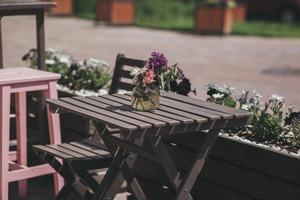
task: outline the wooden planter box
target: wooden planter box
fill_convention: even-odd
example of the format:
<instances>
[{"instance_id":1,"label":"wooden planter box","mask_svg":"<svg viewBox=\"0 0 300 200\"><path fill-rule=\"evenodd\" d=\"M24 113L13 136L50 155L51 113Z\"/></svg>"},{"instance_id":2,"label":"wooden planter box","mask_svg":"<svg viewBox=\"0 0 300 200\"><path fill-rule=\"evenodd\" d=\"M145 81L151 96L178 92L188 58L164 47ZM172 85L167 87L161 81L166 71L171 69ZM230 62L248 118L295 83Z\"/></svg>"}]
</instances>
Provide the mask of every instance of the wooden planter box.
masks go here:
<instances>
[{"instance_id":1,"label":"wooden planter box","mask_svg":"<svg viewBox=\"0 0 300 200\"><path fill-rule=\"evenodd\" d=\"M236 8L234 10L234 21L237 22L244 22L246 20L246 16L247 12L246 5L242 4L238 4Z\"/></svg>"},{"instance_id":2,"label":"wooden planter box","mask_svg":"<svg viewBox=\"0 0 300 200\"><path fill-rule=\"evenodd\" d=\"M55 1L57 4L58 5L50 10L50 14L57 15L72 15L73 13L73 0L52 0Z\"/></svg>"},{"instance_id":3,"label":"wooden planter box","mask_svg":"<svg viewBox=\"0 0 300 200\"><path fill-rule=\"evenodd\" d=\"M198 6L197 11L196 9L195 24L195 28L196 32L210 34L229 34L232 32L233 16L233 9L227 8L214 7L210 7Z\"/></svg>"},{"instance_id":4,"label":"wooden planter box","mask_svg":"<svg viewBox=\"0 0 300 200\"><path fill-rule=\"evenodd\" d=\"M300 196L300 158L283 153L279 153L266 148L234 140L225 136L220 136L217 141L195 185L192 191L194 199L201 199L218 200L222 199L239 200L251 200L255 199L268 200L299 200ZM172 199L172 191L160 185L168 186L166 177L159 166L148 160L140 158L134 166L137 177L146 188L146 192L153 194L162 192L164 193L156 198L160 199ZM171 142L182 145L180 150L172 145L168 146L171 154L175 159L176 165L180 170L184 172L195 153L193 146L197 146L201 144L198 137L206 137L203 135L197 134L190 134L189 139L185 136L178 135L168 139ZM151 183L145 181L148 177L152 177ZM187 146L190 148L183 148Z\"/></svg>"},{"instance_id":5,"label":"wooden planter box","mask_svg":"<svg viewBox=\"0 0 300 200\"><path fill-rule=\"evenodd\" d=\"M117 25L128 25L133 24L134 20L135 13L135 9L133 0L97 0L96 9L96 21L100 22L104 22Z\"/></svg>"}]
</instances>

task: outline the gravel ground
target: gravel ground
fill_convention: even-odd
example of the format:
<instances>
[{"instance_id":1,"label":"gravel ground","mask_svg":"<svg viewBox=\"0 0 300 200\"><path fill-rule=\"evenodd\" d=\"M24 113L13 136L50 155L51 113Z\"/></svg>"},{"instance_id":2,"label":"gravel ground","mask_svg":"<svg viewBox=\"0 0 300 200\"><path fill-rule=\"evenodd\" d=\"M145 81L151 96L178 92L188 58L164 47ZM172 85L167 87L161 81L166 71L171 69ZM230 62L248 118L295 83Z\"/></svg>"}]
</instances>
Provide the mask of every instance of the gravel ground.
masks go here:
<instances>
[{"instance_id":1,"label":"gravel ground","mask_svg":"<svg viewBox=\"0 0 300 200\"><path fill-rule=\"evenodd\" d=\"M263 96L268 97L274 93L284 96L288 99L288 103L293 103L300 109L300 39L294 39L266 38L254 37L245 37L231 36L227 37L207 36L202 36L171 31L167 31L153 30L135 27L95 26L92 21L73 18L68 18L46 17L46 29L47 47L57 48L71 54L80 59L88 57L100 58L107 61L114 67L115 58L118 52L122 52L129 56L139 58L147 58L152 51L160 51L165 53L169 59L170 63L178 62L183 68L186 74L192 81L194 87L198 89L198 98L204 98L204 93L202 89L203 84L210 82L221 84L228 84L234 86L238 93L242 88L253 89L257 89ZM21 60L22 55L30 48L35 47L35 26L33 17L8 17L3 20L4 57L6 66L23 66L24 64Z\"/></svg>"}]
</instances>

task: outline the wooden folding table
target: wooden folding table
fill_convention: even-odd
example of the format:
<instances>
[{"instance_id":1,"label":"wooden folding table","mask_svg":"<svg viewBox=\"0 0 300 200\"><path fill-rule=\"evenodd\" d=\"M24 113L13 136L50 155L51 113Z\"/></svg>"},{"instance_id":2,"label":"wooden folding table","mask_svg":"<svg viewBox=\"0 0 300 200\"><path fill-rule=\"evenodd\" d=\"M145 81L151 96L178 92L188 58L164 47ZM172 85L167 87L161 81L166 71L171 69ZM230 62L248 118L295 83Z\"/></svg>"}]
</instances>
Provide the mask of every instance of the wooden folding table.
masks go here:
<instances>
[{"instance_id":1,"label":"wooden folding table","mask_svg":"<svg viewBox=\"0 0 300 200\"><path fill-rule=\"evenodd\" d=\"M56 100L49 100L48 102L53 112L69 112L86 117L95 121L103 126L116 128L120 129L123 136L122 138L117 137L109 133L108 129L100 129L100 134L112 157L112 161L108 170L98 188L94 191L86 190L97 199L113 199L120 188L124 180L127 182L128 188L138 200L151 199L151 194L144 192L145 190L137 178L133 169L134 164L138 158L144 158L159 165L163 170L170 184L171 189L174 191L173 196L169 199L192 200L191 190L204 164L206 159L216 140L221 129L228 128L232 128L245 126L251 116L248 112L225 107L211 103L171 93L164 93L160 100L160 107L158 110L147 112L136 111L131 108L131 96L116 94L97 97L85 97L63 98ZM179 133L182 137L191 132L208 135L204 141L199 141L199 147L188 167L184 172L179 169L164 142L164 137L172 136ZM75 149L69 149L70 157L72 152L77 153ZM142 167L146 170L148 166L146 165ZM176 143L173 148L177 148Z\"/></svg>"}]
</instances>

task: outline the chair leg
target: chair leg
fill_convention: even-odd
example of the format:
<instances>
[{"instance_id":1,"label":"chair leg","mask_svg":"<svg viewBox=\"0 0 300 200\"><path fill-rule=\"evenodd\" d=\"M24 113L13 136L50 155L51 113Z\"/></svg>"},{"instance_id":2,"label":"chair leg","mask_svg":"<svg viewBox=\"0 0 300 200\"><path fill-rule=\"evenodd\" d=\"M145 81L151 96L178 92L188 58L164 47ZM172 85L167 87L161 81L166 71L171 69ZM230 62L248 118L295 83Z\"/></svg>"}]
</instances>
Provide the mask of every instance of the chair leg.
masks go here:
<instances>
[{"instance_id":1,"label":"chair leg","mask_svg":"<svg viewBox=\"0 0 300 200\"><path fill-rule=\"evenodd\" d=\"M16 94L15 98L16 118L16 122L17 142L17 149L18 153L17 154L17 158L18 164L25 166L27 166L27 122L26 118L27 118L26 97L26 92L21 92ZM25 180L20 180L19 183L19 193L20 198L26 198L27 196L27 181Z\"/></svg>"},{"instance_id":2,"label":"chair leg","mask_svg":"<svg viewBox=\"0 0 300 200\"><path fill-rule=\"evenodd\" d=\"M9 118L10 112L10 87L8 86L0 86L0 199L3 200L7 200L8 198L8 191L9 181L8 177L9 173L9 146L10 116Z\"/></svg>"},{"instance_id":3,"label":"chair leg","mask_svg":"<svg viewBox=\"0 0 300 200\"><path fill-rule=\"evenodd\" d=\"M50 112L49 106L47 105L48 124L49 128L50 143L53 144L60 144L61 142L61 138L60 121L59 114ZM57 96L57 91L56 82L52 81L54 82L49 82L48 86L48 90L46 90L45 97L48 99L57 99L58 95ZM54 176L54 182L55 190L55 194L58 194L64 184L64 181L62 177L60 177L58 173L55 173Z\"/></svg>"}]
</instances>

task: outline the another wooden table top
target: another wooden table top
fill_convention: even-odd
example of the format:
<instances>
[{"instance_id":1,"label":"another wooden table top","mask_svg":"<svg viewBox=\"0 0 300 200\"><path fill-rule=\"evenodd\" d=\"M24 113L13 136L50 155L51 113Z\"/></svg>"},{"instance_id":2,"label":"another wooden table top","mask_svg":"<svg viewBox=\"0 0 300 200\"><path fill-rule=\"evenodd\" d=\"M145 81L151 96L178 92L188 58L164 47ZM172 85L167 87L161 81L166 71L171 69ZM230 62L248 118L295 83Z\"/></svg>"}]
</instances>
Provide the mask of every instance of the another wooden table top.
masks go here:
<instances>
[{"instance_id":1,"label":"another wooden table top","mask_svg":"<svg viewBox=\"0 0 300 200\"><path fill-rule=\"evenodd\" d=\"M3 85L11 84L24 83L34 82L41 81L46 81L57 80L60 78L60 74L53 73L35 69L22 67L20 68L10 68L0 69L0 86Z\"/></svg>"},{"instance_id":2,"label":"another wooden table top","mask_svg":"<svg viewBox=\"0 0 300 200\"><path fill-rule=\"evenodd\" d=\"M196 99L171 93L164 93L163 97L160 98L160 109L149 112L136 111L131 108L131 97L128 95L122 95L118 94L112 95L107 95L96 97L84 97L62 98L58 100L48 100L49 105L54 109L58 109L63 112L70 112L93 120L110 126L119 128L125 131L132 131L145 129L176 126L177 127L189 125L203 125L201 129L205 130L221 121L226 121L221 128L226 128L240 126L244 126L252 115L248 112L226 107Z\"/></svg>"},{"instance_id":3,"label":"another wooden table top","mask_svg":"<svg viewBox=\"0 0 300 200\"><path fill-rule=\"evenodd\" d=\"M47 9L55 6L57 4L53 1L49 1L33 0L1 0L0 3L0 11L3 10L12 10L31 9Z\"/></svg>"}]
</instances>

